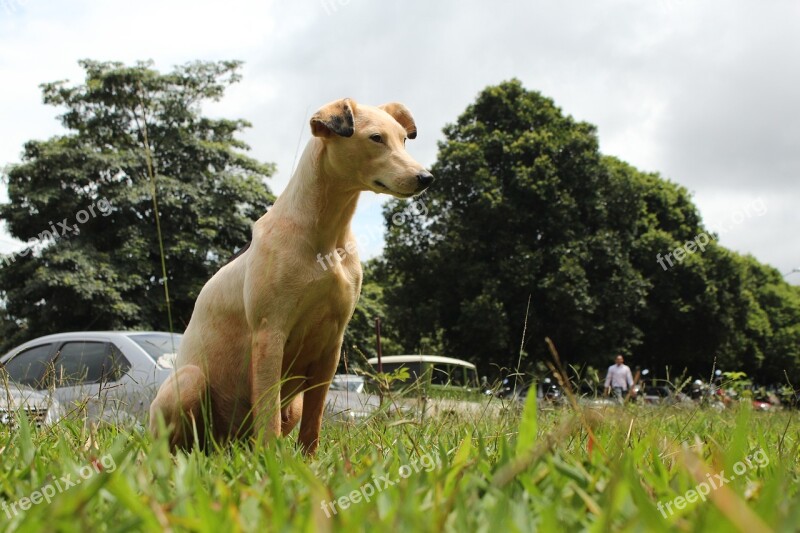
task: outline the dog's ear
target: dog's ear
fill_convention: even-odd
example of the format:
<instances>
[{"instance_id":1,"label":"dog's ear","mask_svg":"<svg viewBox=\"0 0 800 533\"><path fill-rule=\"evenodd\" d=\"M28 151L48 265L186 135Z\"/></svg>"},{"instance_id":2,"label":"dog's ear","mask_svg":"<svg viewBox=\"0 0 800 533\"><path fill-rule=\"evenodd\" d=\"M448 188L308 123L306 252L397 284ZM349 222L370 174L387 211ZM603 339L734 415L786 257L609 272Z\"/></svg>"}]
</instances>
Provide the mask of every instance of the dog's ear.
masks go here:
<instances>
[{"instance_id":1,"label":"dog's ear","mask_svg":"<svg viewBox=\"0 0 800 533\"><path fill-rule=\"evenodd\" d=\"M347 98L328 103L318 110L312 117L310 121L312 134L317 137L328 137L333 134L345 137L351 137L354 133L354 123L356 104L353 100Z\"/></svg>"},{"instance_id":2,"label":"dog's ear","mask_svg":"<svg viewBox=\"0 0 800 533\"><path fill-rule=\"evenodd\" d=\"M383 110L393 117L396 121L404 127L409 139L415 139L417 135L417 130L415 122L409 110L402 103L391 102L378 107Z\"/></svg>"}]
</instances>

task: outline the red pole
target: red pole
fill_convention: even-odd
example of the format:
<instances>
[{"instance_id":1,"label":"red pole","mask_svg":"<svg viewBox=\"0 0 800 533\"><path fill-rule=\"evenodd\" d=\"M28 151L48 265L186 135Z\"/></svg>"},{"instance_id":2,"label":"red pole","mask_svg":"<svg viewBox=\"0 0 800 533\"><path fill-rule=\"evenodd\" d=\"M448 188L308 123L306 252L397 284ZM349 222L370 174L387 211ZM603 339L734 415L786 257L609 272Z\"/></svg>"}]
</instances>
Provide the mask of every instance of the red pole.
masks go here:
<instances>
[{"instance_id":1,"label":"red pole","mask_svg":"<svg viewBox=\"0 0 800 533\"><path fill-rule=\"evenodd\" d=\"M376 337L377 343L377 350L378 370L379 374L383 372L382 365L382 359L381 336L381 322L380 317L376 317L375 320Z\"/></svg>"},{"instance_id":2,"label":"red pole","mask_svg":"<svg viewBox=\"0 0 800 533\"><path fill-rule=\"evenodd\" d=\"M383 370L382 365L382 355L380 329L381 322L380 317L375 317L376 339L377 345L378 373L382 374ZM383 405L383 386L381 386L379 390L379 403L382 408Z\"/></svg>"}]
</instances>

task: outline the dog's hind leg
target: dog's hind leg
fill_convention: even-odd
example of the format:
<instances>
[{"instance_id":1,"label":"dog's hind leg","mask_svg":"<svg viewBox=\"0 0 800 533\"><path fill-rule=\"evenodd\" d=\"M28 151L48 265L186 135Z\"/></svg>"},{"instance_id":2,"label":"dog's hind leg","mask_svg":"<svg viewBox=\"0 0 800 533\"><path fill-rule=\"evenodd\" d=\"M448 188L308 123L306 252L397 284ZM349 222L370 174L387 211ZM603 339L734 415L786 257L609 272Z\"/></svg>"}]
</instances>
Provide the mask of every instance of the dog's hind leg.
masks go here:
<instances>
[{"instance_id":1,"label":"dog's hind leg","mask_svg":"<svg viewBox=\"0 0 800 533\"><path fill-rule=\"evenodd\" d=\"M172 450L177 448L190 449L193 443L195 430L199 441L202 447L205 438L207 422L203 412L204 400L208 392L207 380L200 368L194 365L180 366L162 385L150 408L150 431L154 436L159 437L159 415L163 418L169 437L169 443Z\"/></svg>"},{"instance_id":2,"label":"dog's hind leg","mask_svg":"<svg viewBox=\"0 0 800 533\"><path fill-rule=\"evenodd\" d=\"M282 408L281 413L281 435L284 436L288 435L300 420L303 408L303 397L301 392L295 396L288 405Z\"/></svg>"}]
</instances>

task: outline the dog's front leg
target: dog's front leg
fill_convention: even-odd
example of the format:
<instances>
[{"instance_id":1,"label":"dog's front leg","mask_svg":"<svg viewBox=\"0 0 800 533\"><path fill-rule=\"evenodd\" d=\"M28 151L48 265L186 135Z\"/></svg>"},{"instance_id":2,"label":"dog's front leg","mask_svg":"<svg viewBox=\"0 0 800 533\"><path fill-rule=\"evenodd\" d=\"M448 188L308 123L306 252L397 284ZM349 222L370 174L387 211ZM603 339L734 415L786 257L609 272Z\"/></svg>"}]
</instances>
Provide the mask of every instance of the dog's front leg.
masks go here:
<instances>
[{"instance_id":1,"label":"dog's front leg","mask_svg":"<svg viewBox=\"0 0 800 533\"><path fill-rule=\"evenodd\" d=\"M303 399L303 408L298 439L304 452L309 455L314 455L318 446L321 427L327 393L338 365L341 349L341 340L334 350L329 352L314 366L307 379Z\"/></svg>"},{"instance_id":2,"label":"dog's front leg","mask_svg":"<svg viewBox=\"0 0 800 533\"><path fill-rule=\"evenodd\" d=\"M261 327L254 333L252 341L252 361L251 365L252 395L252 404L255 434L259 437L269 439L281 435L281 417L280 402L281 372L285 338L280 332Z\"/></svg>"}]
</instances>

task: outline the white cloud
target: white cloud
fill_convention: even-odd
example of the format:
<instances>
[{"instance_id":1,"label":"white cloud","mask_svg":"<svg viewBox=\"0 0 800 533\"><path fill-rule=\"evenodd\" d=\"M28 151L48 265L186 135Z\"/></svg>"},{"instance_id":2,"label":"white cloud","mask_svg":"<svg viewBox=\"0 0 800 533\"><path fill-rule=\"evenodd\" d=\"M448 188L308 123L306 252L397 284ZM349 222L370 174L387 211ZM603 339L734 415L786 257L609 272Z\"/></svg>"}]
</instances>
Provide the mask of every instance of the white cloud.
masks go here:
<instances>
[{"instance_id":1,"label":"white cloud","mask_svg":"<svg viewBox=\"0 0 800 533\"><path fill-rule=\"evenodd\" d=\"M67 6L46 0L26 0L15 13L0 15L0 102L0 163L15 161L25 140L57 133L56 112L41 105L38 83L65 78L80 79L76 59L154 59L159 69L194 59L245 59L242 83L230 90L223 102L207 106L208 113L249 119L254 125L244 136L257 158L278 163L279 172L271 185L279 193L288 179L299 139L307 140L307 117L322 103L345 96L375 104L391 100L404 101L416 115L421 137L408 147L423 164L433 163L442 126L455 119L483 87L513 77L555 99L564 112L597 125L602 149L646 170L655 170L696 192L701 212L711 223L734 197L765 197L770 201L769 214L749 222L723 238L723 243L788 271L800 263L800 246L795 232L800 218L789 199L800 197L800 108L795 101L800 89L800 72L794 66L800 54L800 38L794 30L800 6L788 0L757 4L743 0L695 2L685 0L577 2L380 1L356 0L310 0L290 2L201 2L143 0L132 5L85 0ZM363 198L354 225L364 230L382 225L378 198ZM361 255L379 253L378 243Z\"/></svg>"}]
</instances>

